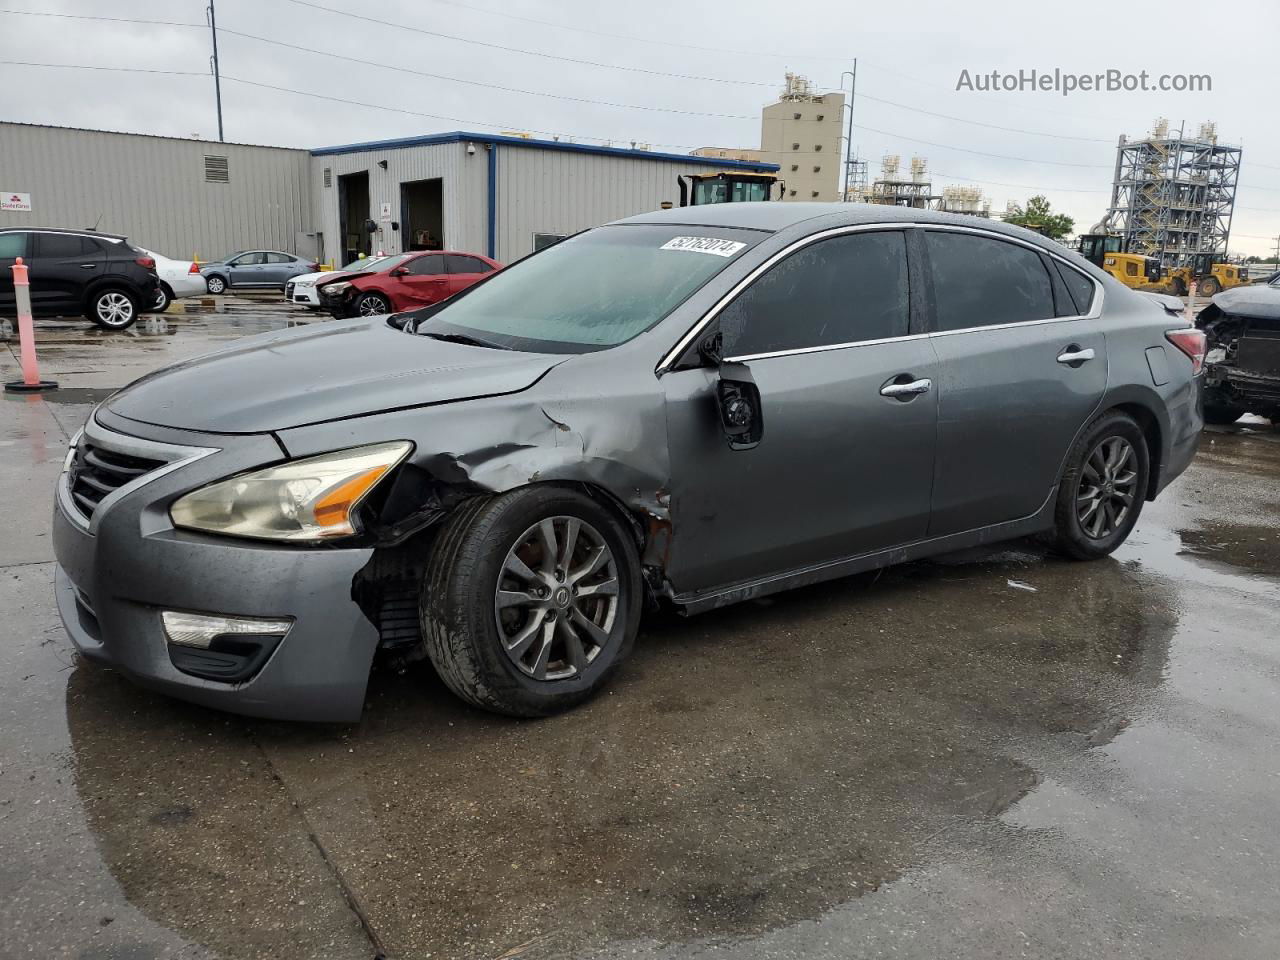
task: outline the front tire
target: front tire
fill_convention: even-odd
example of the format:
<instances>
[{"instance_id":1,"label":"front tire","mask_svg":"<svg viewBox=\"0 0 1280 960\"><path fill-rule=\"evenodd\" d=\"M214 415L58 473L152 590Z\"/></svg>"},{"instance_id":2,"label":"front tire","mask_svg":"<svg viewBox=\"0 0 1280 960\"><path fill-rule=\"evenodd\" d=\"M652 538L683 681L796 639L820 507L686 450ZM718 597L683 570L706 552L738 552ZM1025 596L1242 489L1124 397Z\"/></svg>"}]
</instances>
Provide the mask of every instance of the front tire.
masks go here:
<instances>
[{"instance_id":1,"label":"front tire","mask_svg":"<svg viewBox=\"0 0 1280 960\"><path fill-rule=\"evenodd\" d=\"M1232 401L1230 394L1220 388L1205 388L1204 395L1203 414L1205 422L1212 425L1229 425L1233 424L1248 411Z\"/></svg>"},{"instance_id":2,"label":"front tire","mask_svg":"<svg viewBox=\"0 0 1280 960\"><path fill-rule=\"evenodd\" d=\"M207 279L207 287L208 293L215 295L222 295L226 290L228 285L226 280L222 277L217 275L210 275Z\"/></svg>"},{"instance_id":3,"label":"front tire","mask_svg":"<svg viewBox=\"0 0 1280 960\"><path fill-rule=\"evenodd\" d=\"M134 325L139 311L138 299L131 293L121 288L106 288L92 294L85 316L103 329L114 330L122 330Z\"/></svg>"},{"instance_id":4,"label":"front tire","mask_svg":"<svg viewBox=\"0 0 1280 960\"><path fill-rule=\"evenodd\" d=\"M360 294L355 301L353 308L353 316L364 317L369 317L385 315L391 312L391 303L381 294L371 292Z\"/></svg>"},{"instance_id":5,"label":"front tire","mask_svg":"<svg viewBox=\"0 0 1280 960\"><path fill-rule=\"evenodd\" d=\"M171 290L166 283L162 283L158 286L156 297L149 311L150 312L161 313L167 310L173 300L173 295Z\"/></svg>"},{"instance_id":6,"label":"front tire","mask_svg":"<svg viewBox=\"0 0 1280 960\"><path fill-rule=\"evenodd\" d=\"M1210 276L1201 280L1198 285L1198 291L1201 296L1212 297L1221 291L1221 285L1217 278Z\"/></svg>"},{"instance_id":7,"label":"front tire","mask_svg":"<svg viewBox=\"0 0 1280 960\"><path fill-rule=\"evenodd\" d=\"M1109 555L1126 539L1136 523L1145 500L1150 468L1149 453L1144 435L1136 422L1126 414L1114 411L1102 415L1089 424L1068 455L1068 466L1059 486L1055 511L1055 539L1058 549L1068 556L1082 560L1096 559Z\"/></svg>"},{"instance_id":8,"label":"front tire","mask_svg":"<svg viewBox=\"0 0 1280 960\"><path fill-rule=\"evenodd\" d=\"M603 687L629 653L637 631L642 604L639 556L633 537L613 513L583 493L557 486L535 485L490 498L477 498L459 507L437 535L420 596L420 616L427 652L444 683L463 700L490 711L521 717L547 716L579 705Z\"/></svg>"}]
</instances>

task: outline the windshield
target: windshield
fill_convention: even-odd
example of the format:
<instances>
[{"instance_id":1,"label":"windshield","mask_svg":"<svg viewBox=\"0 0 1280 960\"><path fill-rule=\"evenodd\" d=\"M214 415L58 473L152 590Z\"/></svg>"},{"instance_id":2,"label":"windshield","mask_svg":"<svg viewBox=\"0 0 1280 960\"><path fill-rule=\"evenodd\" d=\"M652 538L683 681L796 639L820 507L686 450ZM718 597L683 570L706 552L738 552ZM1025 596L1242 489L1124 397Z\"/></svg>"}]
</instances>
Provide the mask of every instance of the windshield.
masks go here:
<instances>
[{"instance_id":1,"label":"windshield","mask_svg":"<svg viewBox=\"0 0 1280 960\"><path fill-rule=\"evenodd\" d=\"M496 273L418 321L414 331L425 335L454 334L513 349L547 352L579 353L607 348L624 342L653 326L687 297L766 235L760 232L727 228L637 224L602 227L571 237Z\"/></svg>"},{"instance_id":2,"label":"windshield","mask_svg":"<svg viewBox=\"0 0 1280 960\"><path fill-rule=\"evenodd\" d=\"M374 265L391 258L387 257L371 256L362 256L338 268L339 271L351 271L372 269Z\"/></svg>"}]
</instances>

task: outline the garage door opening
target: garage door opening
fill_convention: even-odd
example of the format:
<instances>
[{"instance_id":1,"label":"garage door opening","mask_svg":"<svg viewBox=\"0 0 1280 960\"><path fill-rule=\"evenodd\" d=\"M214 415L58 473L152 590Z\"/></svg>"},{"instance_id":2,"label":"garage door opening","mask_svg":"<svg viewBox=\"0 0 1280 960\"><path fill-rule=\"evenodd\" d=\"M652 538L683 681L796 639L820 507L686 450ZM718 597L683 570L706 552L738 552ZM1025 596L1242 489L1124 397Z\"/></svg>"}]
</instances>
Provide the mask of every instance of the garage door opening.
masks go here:
<instances>
[{"instance_id":1,"label":"garage door opening","mask_svg":"<svg viewBox=\"0 0 1280 960\"><path fill-rule=\"evenodd\" d=\"M354 261L360 254L371 255L371 232L369 228L370 207L369 196L369 176L367 171L338 176L339 207L343 253L342 262Z\"/></svg>"},{"instance_id":2,"label":"garage door opening","mask_svg":"<svg viewBox=\"0 0 1280 960\"><path fill-rule=\"evenodd\" d=\"M412 251L444 249L442 202L442 178L402 183L401 188L401 204L405 247Z\"/></svg>"}]
</instances>

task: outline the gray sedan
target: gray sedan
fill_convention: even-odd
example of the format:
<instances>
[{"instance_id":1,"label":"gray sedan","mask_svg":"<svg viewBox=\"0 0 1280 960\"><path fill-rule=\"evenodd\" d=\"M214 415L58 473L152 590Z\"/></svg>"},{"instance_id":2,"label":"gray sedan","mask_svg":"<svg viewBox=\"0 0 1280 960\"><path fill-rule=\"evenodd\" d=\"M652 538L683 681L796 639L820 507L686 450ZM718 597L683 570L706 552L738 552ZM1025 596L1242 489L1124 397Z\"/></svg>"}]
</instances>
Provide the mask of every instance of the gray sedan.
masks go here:
<instances>
[{"instance_id":1,"label":"gray sedan","mask_svg":"<svg viewBox=\"0 0 1280 960\"><path fill-rule=\"evenodd\" d=\"M1070 558L1104 558L1128 537L1143 507L1187 466L1198 445L1204 336L1163 303L1128 289L1065 248L1019 228L957 216L881 206L766 203L661 211L586 231L495 273L457 296L418 311L272 333L142 379L96 408L58 479L55 536L59 612L78 649L147 685L200 703L257 716L357 721L374 656L429 659L454 693L482 708L525 717L565 710L599 691L629 654L643 608L660 604L691 614L805 584L996 540L1044 533Z\"/></svg>"},{"instance_id":2,"label":"gray sedan","mask_svg":"<svg viewBox=\"0 0 1280 960\"><path fill-rule=\"evenodd\" d=\"M206 279L209 294L222 294L229 288L271 288L283 290L288 280L303 274L317 272L320 268L316 261L280 251L255 250L234 252L216 261L202 264L199 271Z\"/></svg>"}]
</instances>

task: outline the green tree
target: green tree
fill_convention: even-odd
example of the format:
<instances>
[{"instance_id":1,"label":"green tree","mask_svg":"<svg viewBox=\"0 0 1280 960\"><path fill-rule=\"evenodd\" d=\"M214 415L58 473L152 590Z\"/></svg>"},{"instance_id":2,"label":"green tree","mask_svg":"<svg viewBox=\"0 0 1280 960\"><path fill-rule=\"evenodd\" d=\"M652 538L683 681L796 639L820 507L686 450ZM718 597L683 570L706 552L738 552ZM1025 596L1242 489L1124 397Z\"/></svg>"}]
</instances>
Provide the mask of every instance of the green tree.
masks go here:
<instances>
[{"instance_id":1,"label":"green tree","mask_svg":"<svg viewBox=\"0 0 1280 960\"><path fill-rule=\"evenodd\" d=\"M1050 203L1042 194L1030 198L1025 207L1013 203L1013 212L1005 217L1005 222L1032 229L1053 239L1060 240L1070 234L1074 227L1074 219L1068 215L1052 212Z\"/></svg>"}]
</instances>

